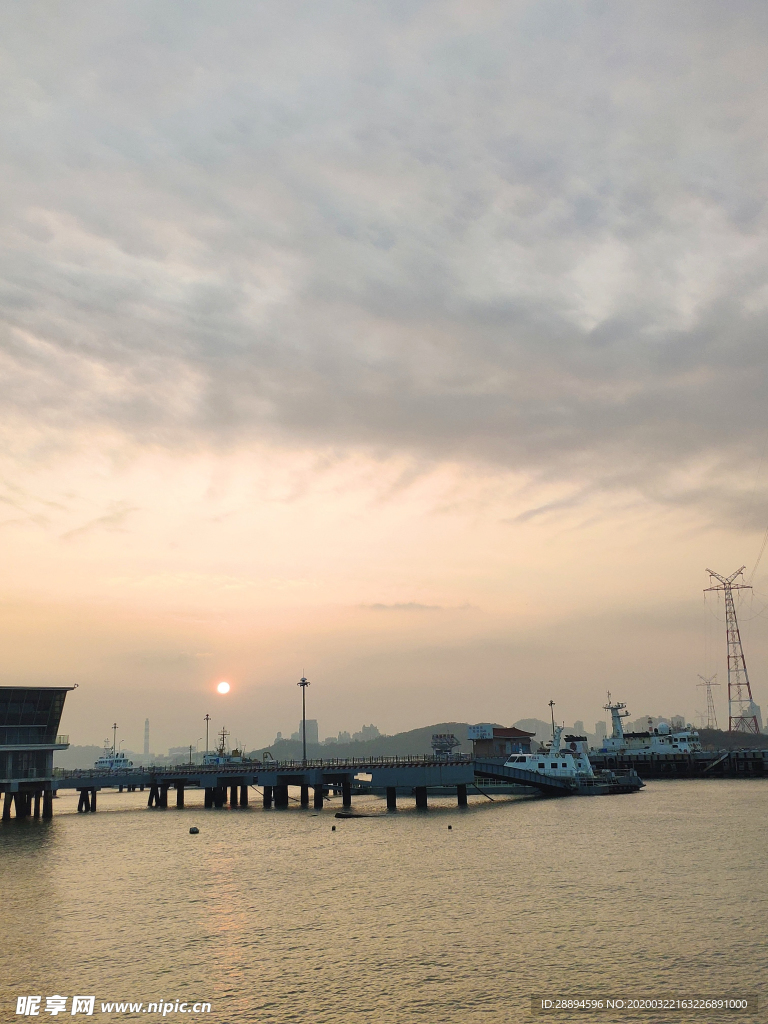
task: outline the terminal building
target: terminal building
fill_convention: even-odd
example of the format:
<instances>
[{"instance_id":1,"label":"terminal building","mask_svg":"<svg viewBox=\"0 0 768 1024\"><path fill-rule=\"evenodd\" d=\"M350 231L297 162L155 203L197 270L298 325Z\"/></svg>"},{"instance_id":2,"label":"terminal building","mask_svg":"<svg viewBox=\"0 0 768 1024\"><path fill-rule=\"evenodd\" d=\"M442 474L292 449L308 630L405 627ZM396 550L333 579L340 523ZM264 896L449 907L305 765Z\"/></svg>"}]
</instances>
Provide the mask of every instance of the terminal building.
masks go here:
<instances>
[{"instance_id":1,"label":"terminal building","mask_svg":"<svg viewBox=\"0 0 768 1024\"><path fill-rule=\"evenodd\" d=\"M473 742L473 750L475 758L505 758L514 753L531 753L531 741L535 734L513 727L500 727L487 723L468 726L468 739Z\"/></svg>"},{"instance_id":2,"label":"terminal building","mask_svg":"<svg viewBox=\"0 0 768 1024\"><path fill-rule=\"evenodd\" d=\"M52 817L53 752L69 747L68 737L58 734L66 694L75 687L0 687L0 791L3 795L2 819L9 820L14 803L17 819L32 814L39 818L42 803L43 817Z\"/></svg>"}]
</instances>

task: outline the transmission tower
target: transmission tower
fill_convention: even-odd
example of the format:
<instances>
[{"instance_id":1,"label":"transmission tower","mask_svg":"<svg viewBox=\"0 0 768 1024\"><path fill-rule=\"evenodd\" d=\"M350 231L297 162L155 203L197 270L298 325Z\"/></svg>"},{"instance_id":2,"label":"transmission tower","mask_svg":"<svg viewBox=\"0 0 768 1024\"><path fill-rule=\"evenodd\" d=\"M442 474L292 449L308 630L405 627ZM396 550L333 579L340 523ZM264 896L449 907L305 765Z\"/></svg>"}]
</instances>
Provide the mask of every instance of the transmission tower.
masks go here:
<instances>
[{"instance_id":1,"label":"transmission tower","mask_svg":"<svg viewBox=\"0 0 768 1024\"><path fill-rule=\"evenodd\" d=\"M719 586L712 586L706 591L723 591L725 598L726 630L727 634L728 700L729 708L729 732L741 732L759 734L759 728L754 706L740 635L733 597L733 590L752 589L749 585L734 582L747 567L743 566L728 577L724 577L707 568L711 582L715 580L719 581Z\"/></svg>"},{"instance_id":2,"label":"transmission tower","mask_svg":"<svg viewBox=\"0 0 768 1024\"><path fill-rule=\"evenodd\" d=\"M707 678L700 675L697 677L703 681L696 686L706 688L707 710L706 718L707 720L706 729L719 729L718 725L712 691L712 686L719 686L720 684L714 682L716 674L711 677Z\"/></svg>"}]
</instances>

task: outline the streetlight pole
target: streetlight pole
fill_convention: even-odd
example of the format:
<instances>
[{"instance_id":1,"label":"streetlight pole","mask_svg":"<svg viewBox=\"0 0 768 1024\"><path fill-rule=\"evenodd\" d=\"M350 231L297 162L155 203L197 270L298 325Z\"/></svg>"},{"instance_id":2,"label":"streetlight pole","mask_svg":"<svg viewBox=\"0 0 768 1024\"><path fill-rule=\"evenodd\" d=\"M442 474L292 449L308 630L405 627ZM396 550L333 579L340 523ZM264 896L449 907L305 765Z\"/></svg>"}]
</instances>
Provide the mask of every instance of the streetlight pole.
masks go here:
<instances>
[{"instance_id":1,"label":"streetlight pole","mask_svg":"<svg viewBox=\"0 0 768 1024\"><path fill-rule=\"evenodd\" d=\"M303 675L297 685L302 688L302 733L303 755L302 763L306 765L307 756L306 749L306 687L310 685L310 683Z\"/></svg>"},{"instance_id":2,"label":"streetlight pole","mask_svg":"<svg viewBox=\"0 0 768 1024\"><path fill-rule=\"evenodd\" d=\"M549 705L551 710L552 726L552 735L554 740L555 731L554 714L554 710L555 702L552 700L550 700Z\"/></svg>"},{"instance_id":3,"label":"streetlight pole","mask_svg":"<svg viewBox=\"0 0 768 1024\"><path fill-rule=\"evenodd\" d=\"M204 720L206 724L206 754L208 753L209 747L209 723L211 719L209 714L206 715Z\"/></svg>"},{"instance_id":4,"label":"streetlight pole","mask_svg":"<svg viewBox=\"0 0 768 1024\"><path fill-rule=\"evenodd\" d=\"M116 732L118 727L116 723L114 723L112 729L113 727L113 757L115 756L117 751L116 744Z\"/></svg>"}]
</instances>

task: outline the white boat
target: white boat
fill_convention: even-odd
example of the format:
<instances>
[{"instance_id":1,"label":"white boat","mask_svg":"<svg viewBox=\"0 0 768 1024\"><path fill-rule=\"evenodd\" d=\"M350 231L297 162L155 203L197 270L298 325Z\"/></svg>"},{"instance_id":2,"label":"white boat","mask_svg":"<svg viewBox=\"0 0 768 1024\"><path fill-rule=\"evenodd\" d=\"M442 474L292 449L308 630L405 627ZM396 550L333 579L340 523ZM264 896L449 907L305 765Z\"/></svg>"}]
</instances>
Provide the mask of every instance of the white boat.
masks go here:
<instances>
[{"instance_id":1,"label":"white boat","mask_svg":"<svg viewBox=\"0 0 768 1024\"><path fill-rule=\"evenodd\" d=\"M624 702L611 703L609 692L608 702L603 709L610 711L612 722L612 735L604 739L602 744L594 753L619 755L644 753L664 755L675 754L688 754L702 749L698 732L690 724L683 729L673 730L669 724L662 722L655 728L649 727L648 731L627 733L623 732L622 719L629 715Z\"/></svg>"},{"instance_id":2,"label":"white boat","mask_svg":"<svg viewBox=\"0 0 768 1024\"><path fill-rule=\"evenodd\" d=\"M543 752L511 755L505 763L505 767L513 767L547 777L583 781L592 780L596 778L586 751L564 747L561 742L563 727L558 725L554 729L553 738L547 750Z\"/></svg>"},{"instance_id":3,"label":"white boat","mask_svg":"<svg viewBox=\"0 0 768 1024\"><path fill-rule=\"evenodd\" d=\"M135 766L126 756L124 752L111 750L105 748L104 754L97 759L94 764L95 769L111 773L122 770L131 769Z\"/></svg>"}]
</instances>

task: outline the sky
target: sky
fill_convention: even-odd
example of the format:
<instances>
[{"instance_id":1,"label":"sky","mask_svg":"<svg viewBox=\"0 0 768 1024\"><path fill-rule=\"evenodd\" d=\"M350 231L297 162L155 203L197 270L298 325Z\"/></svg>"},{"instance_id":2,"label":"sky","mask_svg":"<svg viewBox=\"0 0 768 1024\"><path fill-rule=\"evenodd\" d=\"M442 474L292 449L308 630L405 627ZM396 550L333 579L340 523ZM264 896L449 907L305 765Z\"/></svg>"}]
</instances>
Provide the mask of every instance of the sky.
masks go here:
<instances>
[{"instance_id":1,"label":"sky","mask_svg":"<svg viewBox=\"0 0 768 1024\"><path fill-rule=\"evenodd\" d=\"M694 716L705 707L698 674L726 676L724 622L705 569L728 574L744 564L755 588L739 604L755 700L768 705L768 556L752 575L768 521L768 211L768 7L762 2L383 0L55 3L32 0L0 9L0 369L3 399L0 416L0 684L72 685L62 725L73 743L100 743L115 721L126 747L140 751L147 716L154 750L200 741L205 713L250 748L298 728L301 674L309 677L308 710L325 737L372 721L385 733L441 722L546 718L551 698L562 721L602 719L607 690L640 714Z\"/></svg>"}]
</instances>

